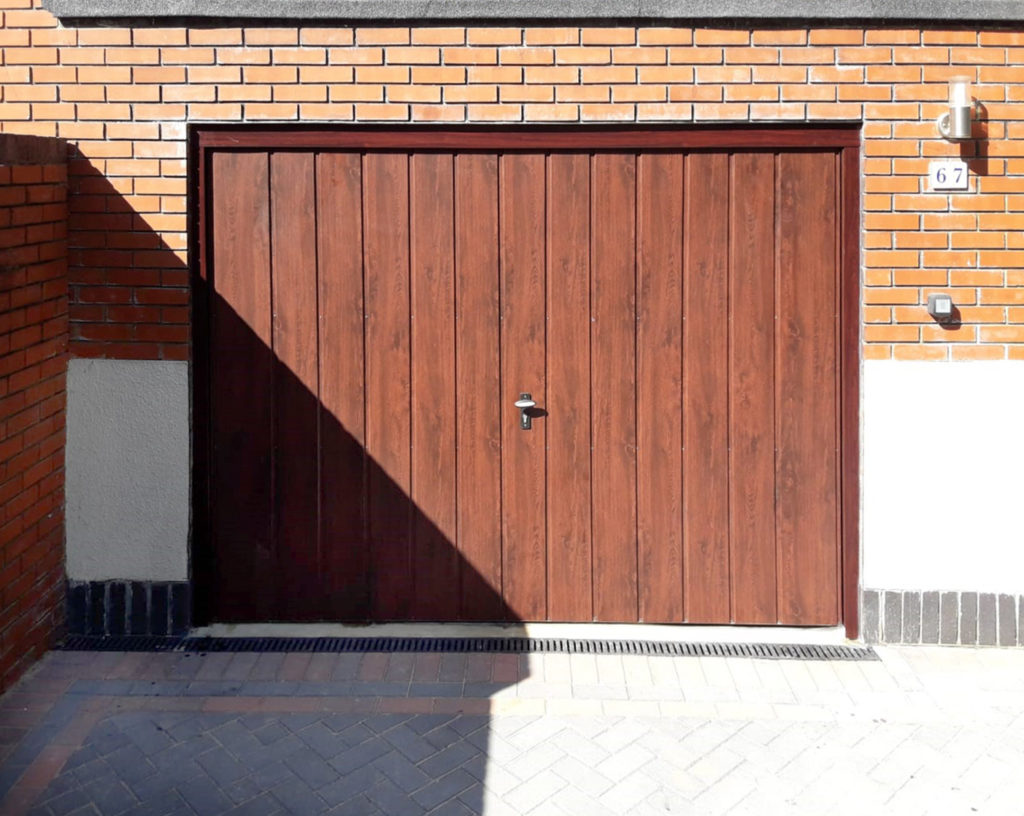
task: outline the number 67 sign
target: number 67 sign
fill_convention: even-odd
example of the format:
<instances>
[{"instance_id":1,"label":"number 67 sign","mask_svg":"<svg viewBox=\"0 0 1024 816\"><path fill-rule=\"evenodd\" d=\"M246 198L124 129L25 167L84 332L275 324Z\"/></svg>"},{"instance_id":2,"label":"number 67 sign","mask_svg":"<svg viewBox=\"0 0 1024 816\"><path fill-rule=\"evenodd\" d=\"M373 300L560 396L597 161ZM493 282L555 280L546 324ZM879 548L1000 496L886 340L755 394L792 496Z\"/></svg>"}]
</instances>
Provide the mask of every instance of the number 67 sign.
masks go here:
<instances>
[{"instance_id":1,"label":"number 67 sign","mask_svg":"<svg viewBox=\"0 0 1024 816\"><path fill-rule=\"evenodd\" d=\"M968 167L966 162L958 160L943 160L929 162L929 189L934 191L949 190L967 190L969 185Z\"/></svg>"}]
</instances>

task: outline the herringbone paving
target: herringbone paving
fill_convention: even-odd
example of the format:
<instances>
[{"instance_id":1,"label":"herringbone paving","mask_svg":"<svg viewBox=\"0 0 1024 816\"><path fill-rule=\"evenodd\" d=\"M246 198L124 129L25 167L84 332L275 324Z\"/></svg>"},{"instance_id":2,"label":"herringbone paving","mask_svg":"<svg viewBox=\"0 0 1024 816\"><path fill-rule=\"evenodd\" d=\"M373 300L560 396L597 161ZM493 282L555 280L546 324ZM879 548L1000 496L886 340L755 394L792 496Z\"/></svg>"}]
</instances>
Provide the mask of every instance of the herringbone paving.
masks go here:
<instances>
[{"instance_id":1,"label":"herringbone paving","mask_svg":"<svg viewBox=\"0 0 1024 816\"><path fill-rule=\"evenodd\" d=\"M305 814L573 814L922 814L1024 814L1024 651L902 647L880 649L883 661L871 664L736 659L541 655L204 655L52 653L23 683L0 699L0 732L9 748L0 771L0 813L36 815Z\"/></svg>"}]
</instances>

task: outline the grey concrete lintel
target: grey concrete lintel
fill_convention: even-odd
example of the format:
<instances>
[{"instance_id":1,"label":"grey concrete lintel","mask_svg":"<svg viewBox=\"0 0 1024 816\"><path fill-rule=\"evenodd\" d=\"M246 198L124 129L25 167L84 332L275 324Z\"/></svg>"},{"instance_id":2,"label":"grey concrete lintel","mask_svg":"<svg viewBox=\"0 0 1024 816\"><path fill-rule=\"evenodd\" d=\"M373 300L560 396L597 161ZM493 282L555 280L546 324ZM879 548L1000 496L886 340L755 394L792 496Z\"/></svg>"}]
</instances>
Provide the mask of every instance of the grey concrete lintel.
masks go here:
<instances>
[{"instance_id":1,"label":"grey concrete lintel","mask_svg":"<svg viewBox=\"0 0 1024 816\"><path fill-rule=\"evenodd\" d=\"M778 0L770 4L759 0L567 0L263 0L257 3L252 0L44 0L43 6L61 19L196 18L410 21L453 20L695 20L770 22L775 21L916 21L933 23L1008 22L1024 20L1024 4L1018 0L815 0Z\"/></svg>"}]
</instances>

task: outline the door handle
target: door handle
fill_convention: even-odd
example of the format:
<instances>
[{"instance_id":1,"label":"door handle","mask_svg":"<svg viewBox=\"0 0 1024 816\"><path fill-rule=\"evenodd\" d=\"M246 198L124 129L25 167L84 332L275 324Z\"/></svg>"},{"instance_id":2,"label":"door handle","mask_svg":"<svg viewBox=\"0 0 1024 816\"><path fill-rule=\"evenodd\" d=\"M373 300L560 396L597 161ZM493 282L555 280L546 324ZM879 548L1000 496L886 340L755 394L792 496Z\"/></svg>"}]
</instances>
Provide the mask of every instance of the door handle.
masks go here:
<instances>
[{"instance_id":1,"label":"door handle","mask_svg":"<svg viewBox=\"0 0 1024 816\"><path fill-rule=\"evenodd\" d=\"M529 411L536 406L536 403L531 397L530 393L521 393L519 399L514 402L514 406L521 410L520 423L521 430L530 430L532 427L532 418Z\"/></svg>"}]
</instances>

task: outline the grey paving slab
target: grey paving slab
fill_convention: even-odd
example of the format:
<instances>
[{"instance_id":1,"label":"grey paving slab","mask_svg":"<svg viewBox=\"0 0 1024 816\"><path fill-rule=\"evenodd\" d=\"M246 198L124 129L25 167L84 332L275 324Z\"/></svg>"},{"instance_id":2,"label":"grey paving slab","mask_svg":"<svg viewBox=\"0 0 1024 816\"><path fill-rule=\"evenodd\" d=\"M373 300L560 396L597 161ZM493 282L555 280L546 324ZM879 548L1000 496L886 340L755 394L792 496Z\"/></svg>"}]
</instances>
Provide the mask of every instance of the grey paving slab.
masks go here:
<instances>
[{"instance_id":1,"label":"grey paving slab","mask_svg":"<svg viewBox=\"0 0 1024 816\"><path fill-rule=\"evenodd\" d=\"M383 739L375 738L366 741L343 752L333 759L330 764L341 774L349 774L391 752L391 748Z\"/></svg>"},{"instance_id":2,"label":"grey paving slab","mask_svg":"<svg viewBox=\"0 0 1024 816\"><path fill-rule=\"evenodd\" d=\"M364 796L360 796L329 811L330 816L379 816L383 813Z\"/></svg>"},{"instance_id":3,"label":"grey paving slab","mask_svg":"<svg viewBox=\"0 0 1024 816\"><path fill-rule=\"evenodd\" d=\"M165 729L157 722L150 720L140 722L136 725L126 728L125 734L131 742L132 747L139 751L147 757L171 747L174 743L166 733Z\"/></svg>"},{"instance_id":4,"label":"grey paving slab","mask_svg":"<svg viewBox=\"0 0 1024 816\"><path fill-rule=\"evenodd\" d=\"M396 816L420 816L427 812L424 808L409 797L389 780L385 779L379 781L370 789L364 793L367 799L379 809L384 812Z\"/></svg>"},{"instance_id":5,"label":"grey paving slab","mask_svg":"<svg viewBox=\"0 0 1024 816\"><path fill-rule=\"evenodd\" d=\"M421 761L433 755L437 751L427 740L414 732L404 724L386 731L383 735L389 744L408 759L415 762Z\"/></svg>"},{"instance_id":6,"label":"grey paving slab","mask_svg":"<svg viewBox=\"0 0 1024 816\"><path fill-rule=\"evenodd\" d=\"M215 749L218 744L209 734L198 734L174 745L165 751L154 755L150 759L153 765L158 768L164 778L172 774L179 777L187 778L187 774L197 774L201 771L200 767L194 760L205 752Z\"/></svg>"},{"instance_id":7,"label":"grey paving slab","mask_svg":"<svg viewBox=\"0 0 1024 816\"><path fill-rule=\"evenodd\" d=\"M48 813L54 816L63 816L90 803L88 796L82 789L77 787L71 790L57 794L53 797L40 799L39 805L45 807Z\"/></svg>"},{"instance_id":8,"label":"grey paving slab","mask_svg":"<svg viewBox=\"0 0 1024 816\"><path fill-rule=\"evenodd\" d=\"M259 767L253 772L252 777L255 783L265 790L270 790L276 786L294 778L294 773L287 767L283 761L273 761Z\"/></svg>"},{"instance_id":9,"label":"grey paving slab","mask_svg":"<svg viewBox=\"0 0 1024 816\"><path fill-rule=\"evenodd\" d=\"M220 788L224 788L236 782L246 776L247 769L224 748L215 748L198 756L195 761Z\"/></svg>"},{"instance_id":10,"label":"grey paving slab","mask_svg":"<svg viewBox=\"0 0 1024 816\"><path fill-rule=\"evenodd\" d=\"M332 807L344 804L360 797L375 784L377 777L377 771L371 762L347 774L339 774L334 782L319 789L318 794Z\"/></svg>"},{"instance_id":11,"label":"grey paving slab","mask_svg":"<svg viewBox=\"0 0 1024 816\"><path fill-rule=\"evenodd\" d=\"M288 756L284 761L286 766L308 787L315 790L337 780L339 773L322 759L316 752L304 747Z\"/></svg>"},{"instance_id":12,"label":"grey paving slab","mask_svg":"<svg viewBox=\"0 0 1024 816\"><path fill-rule=\"evenodd\" d=\"M272 796L281 804L286 812L295 816L315 816L327 810L329 805L301 779L292 779L275 786L271 791Z\"/></svg>"},{"instance_id":13,"label":"grey paving slab","mask_svg":"<svg viewBox=\"0 0 1024 816\"><path fill-rule=\"evenodd\" d=\"M296 735L302 742L322 760L329 760L338 754L345 746L338 738L338 734L322 722L317 721L298 731ZM271 742L275 732L271 731L267 742ZM256 737L264 741L258 732ZM262 733L268 729L261 729Z\"/></svg>"},{"instance_id":14,"label":"grey paving slab","mask_svg":"<svg viewBox=\"0 0 1024 816\"><path fill-rule=\"evenodd\" d=\"M412 794L415 801L426 809L431 810L453 800L460 794L472 787L478 781L471 773L459 768L444 776L433 780Z\"/></svg>"},{"instance_id":15,"label":"grey paving slab","mask_svg":"<svg viewBox=\"0 0 1024 816\"><path fill-rule=\"evenodd\" d=\"M443 748L420 763L418 767L431 778L438 778L462 766L475 757L484 755L479 749L461 740L455 743Z\"/></svg>"},{"instance_id":16,"label":"grey paving slab","mask_svg":"<svg viewBox=\"0 0 1024 816\"><path fill-rule=\"evenodd\" d=\"M224 792L232 802L240 805L260 796L264 792L264 788L250 776L246 776L231 783L223 787Z\"/></svg>"},{"instance_id":17,"label":"grey paving slab","mask_svg":"<svg viewBox=\"0 0 1024 816\"><path fill-rule=\"evenodd\" d=\"M138 755L138 750L133 744L122 748L105 757L105 762L123 782L133 787L148 779L158 775L158 770L147 757Z\"/></svg>"},{"instance_id":18,"label":"grey paving slab","mask_svg":"<svg viewBox=\"0 0 1024 816\"><path fill-rule=\"evenodd\" d=\"M138 804L134 795L122 781L116 780L96 779L83 786L82 791L88 798L92 806L96 811L104 816L120 813Z\"/></svg>"},{"instance_id":19,"label":"grey paving slab","mask_svg":"<svg viewBox=\"0 0 1024 816\"><path fill-rule=\"evenodd\" d=\"M223 813L232 808L233 804L220 788L214 779L206 777L197 777L176 791L199 816L213 816Z\"/></svg>"},{"instance_id":20,"label":"grey paving slab","mask_svg":"<svg viewBox=\"0 0 1024 816\"><path fill-rule=\"evenodd\" d=\"M264 793L257 796L229 811L230 816L273 816L282 812L281 804L269 793Z\"/></svg>"}]
</instances>

